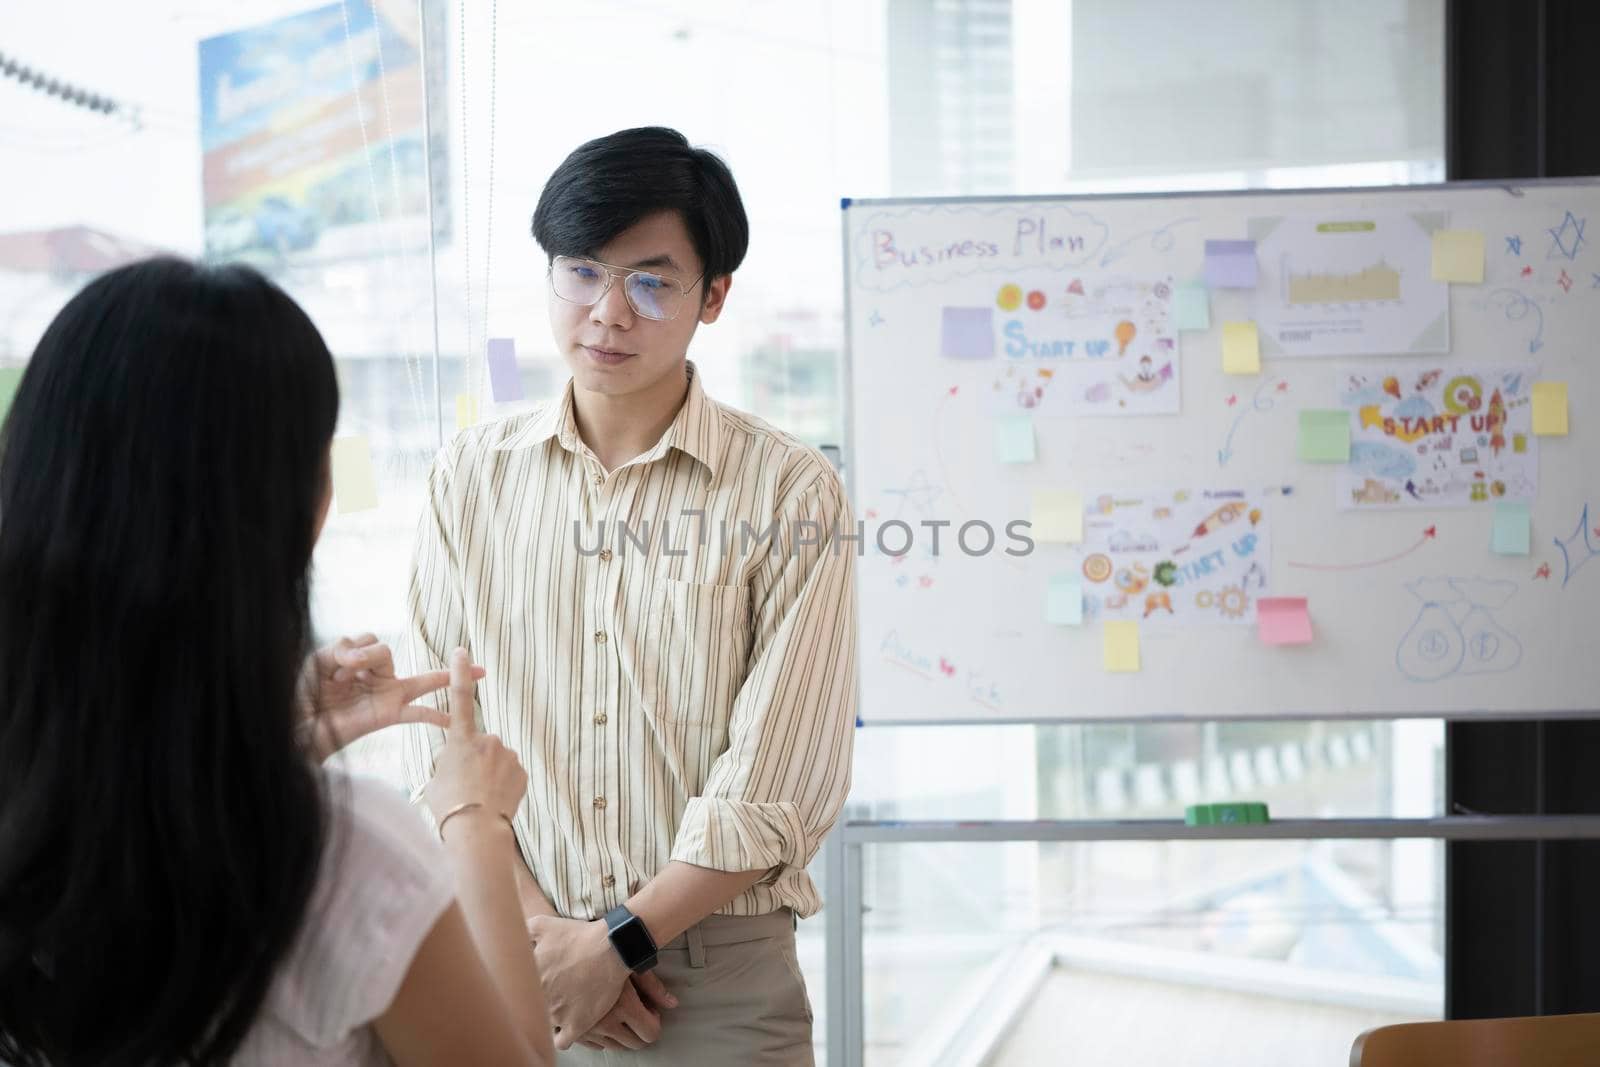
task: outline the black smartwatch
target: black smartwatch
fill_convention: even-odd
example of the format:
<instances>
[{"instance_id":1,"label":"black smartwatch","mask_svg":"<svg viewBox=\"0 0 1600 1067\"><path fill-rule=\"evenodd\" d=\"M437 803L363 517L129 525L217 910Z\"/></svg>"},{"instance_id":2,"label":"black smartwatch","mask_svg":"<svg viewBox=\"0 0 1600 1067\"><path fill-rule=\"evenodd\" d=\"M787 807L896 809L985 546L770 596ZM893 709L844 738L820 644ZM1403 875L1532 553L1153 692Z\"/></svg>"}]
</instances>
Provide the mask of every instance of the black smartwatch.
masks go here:
<instances>
[{"instance_id":1,"label":"black smartwatch","mask_svg":"<svg viewBox=\"0 0 1600 1067\"><path fill-rule=\"evenodd\" d=\"M610 941L626 967L633 973L644 973L654 968L658 961L658 948L645 924L624 905L619 905L606 913L605 920Z\"/></svg>"}]
</instances>

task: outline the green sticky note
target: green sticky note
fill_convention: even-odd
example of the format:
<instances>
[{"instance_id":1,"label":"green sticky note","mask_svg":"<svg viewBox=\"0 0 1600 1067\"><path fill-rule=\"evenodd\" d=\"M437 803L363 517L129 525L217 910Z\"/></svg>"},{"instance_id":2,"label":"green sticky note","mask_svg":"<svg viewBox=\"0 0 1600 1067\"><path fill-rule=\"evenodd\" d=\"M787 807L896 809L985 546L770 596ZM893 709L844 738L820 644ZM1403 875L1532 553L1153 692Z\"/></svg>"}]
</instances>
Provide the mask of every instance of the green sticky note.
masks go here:
<instances>
[{"instance_id":1,"label":"green sticky note","mask_svg":"<svg viewBox=\"0 0 1600 1067\"><path fill-rule=\"evenodd\" d=\"M20 384L25 368L13 367L15 368L0 368L0 421L8 414L16 392Z\"/></svg>"},{"instance_id":2,"label":"green sticky note","mask_svg":"<svg viewBox=\"0 0 1600 1067\"><path fill-rule=\"evenodd\" d=\"M998 462L1007 464L1030 463L1036 460L1036 439L1034 426L1031 416L1025 415L997 416L994 423L994 437L995 455Z\"/></svg>"},{"instance_id":3,"label":"green sticky note","mask_svg":"<svg viewBox=\"0 0 1600 1067\"><path fill-rule=\"evenodd\" d=\"M1326 463L1345 463L1349 461L1351 448L1350 413L1341 409L1302 410L1300 414L1299 435L1299 457L1303 462Z\"/></svg>"},{"instance_id":4,"label":"green sticky note","mask_svg":"<svg viewBox=\"0 0 1600 1067\"><path fill-rule=\"evenodd\" d=\"M331 451L332 478L337 514L343 514L376 508L379 504L369 443L365 436L348 436L333 439Z\"/></svg>"},{"instance_id":5,"label":"green sticky note","mask_svg":"<svg viewBox=\"0 0 1600 1067\"><path fill-rule=\"evenodd\" d=\"M1238 322L1224 322L1222 328L1222 350L1224 371L1228 374L1241 375L1258 374L1261 368L1258 331L1256 323L1252 321Z\"/></svg>"},{"instance_id":6,"label":"green sticky note","mask_svg":"<svg viewBox=\"0 0 1600 1067\"><path fill-rule=\"evenodd\" d=\"M1210 329L1209 292L1204 286L1196 284L1178 285L1174 290L1173 322L1176 329L1180 331L1197 331Z\"/></svg>"},{"instance_id":7,"label":"green sticky note","mask_svg":"<svg viewBox=\"0 0 1600 1067\"><path fill-rule=\"evenodd\" d=\"M1463 230L1440 230L1434 232L1432 239L1431 276L1436 281L1476 284L1482 283L1484 272L1484 237L1481 231Z\"/></svg>"},{"instance_id":8,"label":"green sticky note","mask_svg":"<svg viewBox=\"0 0 1600 1067\"><path fill-rule=\"evenodd\" d=\"M1513 556L1526 556L1530 555L1531 529L1530 504L1522 501L1501 501L1496 504L1491 541L1492 550L1495 554Z\"/></svg>"},{"instance_id":9,"label":"green sticky note","mask_svg":"<svg viewBox=\"0 0 1600 1067\"><path fill-rule=\"evenodd\" d=\"M1049 624L1076 626L1081 625L1083 618L1083 604L1082 579L1076 574L1053 575L1048 588L1046 613Z\"/></svg>"}]
</instances>

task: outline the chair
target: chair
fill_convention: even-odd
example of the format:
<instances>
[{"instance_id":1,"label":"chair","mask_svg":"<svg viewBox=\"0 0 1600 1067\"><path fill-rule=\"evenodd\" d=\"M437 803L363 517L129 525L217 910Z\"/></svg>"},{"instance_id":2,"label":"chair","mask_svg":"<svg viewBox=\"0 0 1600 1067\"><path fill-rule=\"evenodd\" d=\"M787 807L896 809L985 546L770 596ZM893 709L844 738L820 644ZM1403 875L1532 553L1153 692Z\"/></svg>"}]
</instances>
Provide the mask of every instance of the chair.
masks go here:
<instances>
[{"instance_id":1,"label":"chair","mask_svg":"<svg viewBox=\"0 0 1600 1067\"><path fill-rule=\"evenodd\" d=\"M1589 1067L1600 1063L1600 1013L1400 1024L1374 1028L1358 1037L1351 1051L1350 1067Z\"/></svg>"}]
</instances>

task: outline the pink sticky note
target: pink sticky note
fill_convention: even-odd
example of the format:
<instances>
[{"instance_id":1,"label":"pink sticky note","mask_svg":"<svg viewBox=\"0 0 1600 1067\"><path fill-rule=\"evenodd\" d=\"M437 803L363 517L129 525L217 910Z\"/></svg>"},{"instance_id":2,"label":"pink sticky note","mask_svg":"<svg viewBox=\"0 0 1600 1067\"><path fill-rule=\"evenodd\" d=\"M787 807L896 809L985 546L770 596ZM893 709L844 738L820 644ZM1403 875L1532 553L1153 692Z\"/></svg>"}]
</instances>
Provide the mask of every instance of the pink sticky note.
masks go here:
<instances>
[{"instance_id":1,"label":"pink sticky note","mask_svg":"<svg viewBox=\"0 0 1600 1067\"><path fill-rule=\"evenodd\" d=\"M1308 611L1308 602L1306 597L1272 597L1258 599L1257 604L1258 634L1261 642L1268 645L1291 645L1312 643L1313 633Z\"/></svg>"}]
</instances>

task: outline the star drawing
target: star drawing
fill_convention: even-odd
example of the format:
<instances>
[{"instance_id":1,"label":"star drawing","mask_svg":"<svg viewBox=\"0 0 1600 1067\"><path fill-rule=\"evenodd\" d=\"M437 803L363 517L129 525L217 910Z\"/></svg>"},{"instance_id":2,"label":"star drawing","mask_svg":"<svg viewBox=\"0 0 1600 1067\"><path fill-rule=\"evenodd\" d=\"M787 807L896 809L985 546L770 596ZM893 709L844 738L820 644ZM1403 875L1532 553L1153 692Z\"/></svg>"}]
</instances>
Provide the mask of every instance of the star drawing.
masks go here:
<instances>
[{"instance_id":1,"label":"star drawing","mask_svg":"<svg viewBox=\"0 0 1600 1067\"><path fill-rule=\"evenodd\" d=\"M1577 219L1570 210L1565 212L1564 218L1560 225L1546 230L1552 237L1552 244L1547 254L1547 259L1560 257L1570 261L1575 260L1585 241L1584 231L1587 219Z\"/></svg>"},{"instance_id":2,"label":"star drawing","mask_svg":"<svg viewBox=\"0 0 1600 1067\"><path fill-rule=\"evenodd\" d=\"M1565 540L1557 539L1553 542L1561 551L1564 564L1563 588L1589 562L1600 554L1600 547L1596 547L1593 535L1589 526L1589 507L1586 503L1577 528L1571 536Z\"/></svg>"},{"instance_id":3,"label":"star drawing","mask_svg":"<svg viewBox=\"0 0 1600 1067\"><path fill-rule=\"evenodd\" d=\"M929 512L933 503L942 493L942 489L929 481L925 472L919 469L912 475L910 483L904 487L884 489L884 495L899 498L901 507L896 512L897 517L904 511L904 507L908 502L918 513L925 514Z\"/></svg>"}]
</instances>

